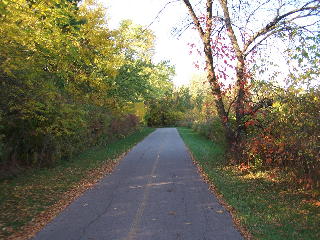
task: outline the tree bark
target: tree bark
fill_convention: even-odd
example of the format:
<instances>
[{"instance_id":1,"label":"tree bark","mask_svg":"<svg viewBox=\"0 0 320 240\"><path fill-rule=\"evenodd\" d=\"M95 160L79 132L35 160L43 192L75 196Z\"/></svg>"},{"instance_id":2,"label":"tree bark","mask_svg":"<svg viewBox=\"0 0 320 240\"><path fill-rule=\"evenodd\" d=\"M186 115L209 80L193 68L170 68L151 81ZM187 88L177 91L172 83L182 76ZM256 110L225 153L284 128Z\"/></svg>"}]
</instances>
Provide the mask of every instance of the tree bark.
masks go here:
<instances>
[{"instance_id":1,"label":"tree bark","mask_svg":"<svg viewBox=\"0 0 320 240\"><path fill-rule=\"evenodd\" d=\"M189 0L183 0L196 27L203 43L205 56L207 79L209 83L213 94L215 98L215 103L219 117L224 125L227 141L237 160L241 160L243 151L241 146L245 136L246 127L245 122L246 116L253 116L259 109L272 105L272 100L265 99L253 106L250 112L245 112L246 101L248 97L246 87L248 83L248 79L246 65L246 57L264 41L271 36L282 31L286 31L288 24L294 25L294 19L303 19L307 17L317 16L319 14L320 4L320 0L312 0L308 1L298 8L292 10L280 15L280 6L276 17L255 33L244 43L243 47L240 47L239 41L234 30L234 24L230 16L230 9L228 5L228 0L215 0L219 4L223 13L223 20L227 35L231 42L231 45L235 53L236 61L236 79L237 95L233 102L236 116L236 126L231 126L231 122L229 118L229 113L231 106L226 110L222 97L222 92L216 75L213 61L211 35L213 30L212 22L213 20L212 12L213 0L207 0L206 5L206 11L205 28L196 15L192 6ZM300 27L294 29L302 29L309 25L303 25Z\"/></svg>"},{"instance_id":2,"label":"tree bark","mask_svg":"<svg viewBox=\"0 0 320 240\"><path fill-rule=\"evenodd\" d=\"M228 4L227 0L219 0L220 5L223 11L225 24L227 30L227 34L231 42L233 48L236 54L236 56L237 62L236 67L237 87L239 88L238 90L235 108L236 118L237 129L242 129L240 128L239 128L242 124L244 113L245 108L244 104L246 80L245 73L245 58L243 53L240 48L237 38L233 29L232 24L230 17L229 10L227 4ZM237 132L237 137L239 142L241 139L241 132Z\"/></svg>"},{"instance_id":3,"label":"tree bark","mask_svg":"<svg viewBox=\"0 0 320 240\"><path fill-rule=\"evenodd\" d=\"M217 78L215 74L215 70L213 62L213 58L211 42L212 22L212 0L207 0L206 7L206 27L204 31L199 20L195 13L191 4L189 0L183 0L189 12L190 16L191 16L202 41L204 48L206 69L207 77L207 81L209 82L211 90L215 98L215 104L217 109L218 115L222 122L225 129L226 135L226 139L229 146L231 147L234 141L234 137L235 135L231 126L228 118L228 114L225 109L224 102L223 102L221 89Z\"/></svg>"}]
</instances>

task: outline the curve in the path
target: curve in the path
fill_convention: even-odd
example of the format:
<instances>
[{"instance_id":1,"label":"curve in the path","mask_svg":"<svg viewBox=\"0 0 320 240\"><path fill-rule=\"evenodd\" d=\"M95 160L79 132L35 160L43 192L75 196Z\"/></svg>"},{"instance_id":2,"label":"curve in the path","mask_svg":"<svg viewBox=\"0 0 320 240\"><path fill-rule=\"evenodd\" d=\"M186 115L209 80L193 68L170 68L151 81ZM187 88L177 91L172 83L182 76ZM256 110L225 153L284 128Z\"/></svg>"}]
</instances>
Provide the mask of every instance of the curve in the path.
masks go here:
<instances>
[{"instance_id":1,"label":"curve in the path","mask_svg":"<svg viewBox=\"0 0 320 240\"><path fill-rule=\"evenodd\" d=\"M131 150L121 162L112 174L104 178L93 188L86 192L69 206L65 210L33 238L37 240L159 240L187 240L242 239L240 233L234 228L230 214L222 207L208 189L208 185L200 178L183 142L175 128L163 128L156 130Z\"/></svg>"}]
</instances>

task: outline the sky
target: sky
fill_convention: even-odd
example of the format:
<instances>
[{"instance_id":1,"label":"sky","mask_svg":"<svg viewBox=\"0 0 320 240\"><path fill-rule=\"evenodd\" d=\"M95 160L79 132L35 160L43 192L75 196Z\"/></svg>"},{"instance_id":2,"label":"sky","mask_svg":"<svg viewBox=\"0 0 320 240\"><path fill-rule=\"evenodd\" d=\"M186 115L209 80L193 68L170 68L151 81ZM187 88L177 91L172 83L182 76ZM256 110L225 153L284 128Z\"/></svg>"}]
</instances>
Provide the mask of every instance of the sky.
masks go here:
<instances>
[{"instance_id":1,"label":"sky","mask_svg":"<svg viewBox=\"0 0 320 240\"><path fill-rule=\"evenodd\" d=\"M176 71L176 75L173 79L174 85L179 86L184 84L188 84L194 74L199 74L199 70L195 67L194 62L198 56L189 54L191 50L187 43L199 43L199 37L197 31L190 29L184 32L179 38L173 35L172 31L174 27L182 28L188 15L187 10L181 1L168 5L161 13L157 19L158 14L164 7L169 0L97 0L107 8L108 21L111 28L117 28L120 22L125 19L130 19L135 23L145 26L149 26L154 32L156 36L155 49L156 52L154 60L158 62L162 60L169 60L175 67ZM288 73L289 69L286 61L280 52L287 47L280 39L268 45L270 52L267 59L279 66L270 65L271 72L277 71L281 73L277 76L277 81L284 83L284 80ZM270 72L267 70L262 77L268 80ZM253 21L255 27L261 28L257 22ZM271 17L266 12L266 17ZM264 20L260 24L265 25Z\"/></svg>"},{"instance_id":2,"label":"sky","mask_svg":"<svg viewBox=\"0 0 320 240\"><path fill-rule=\"evenodd\" d=\"M116 28L121 21L125 19L131 19L134 23L146 26L153 22L153 23L150 27L154 32L156 36L155 48L156 52L154 62L158 62L162 60L168 60L176 67L176 75L172 80L177 87L188 83L194 73L198 71L194 66L192 56L189 54L190 50L188 44L198 40L197 32L190 30L186 31L179 39L171 34L174 27L178 26L182 26L183 22L187 15L186 7L178 3L170 4L162 11L158 18L156 18L159 12L165 5L167 1L159 0L99 0L107 9L107 14L110 19L108 24L112 28Z\"/></svg>"}]
</instances>

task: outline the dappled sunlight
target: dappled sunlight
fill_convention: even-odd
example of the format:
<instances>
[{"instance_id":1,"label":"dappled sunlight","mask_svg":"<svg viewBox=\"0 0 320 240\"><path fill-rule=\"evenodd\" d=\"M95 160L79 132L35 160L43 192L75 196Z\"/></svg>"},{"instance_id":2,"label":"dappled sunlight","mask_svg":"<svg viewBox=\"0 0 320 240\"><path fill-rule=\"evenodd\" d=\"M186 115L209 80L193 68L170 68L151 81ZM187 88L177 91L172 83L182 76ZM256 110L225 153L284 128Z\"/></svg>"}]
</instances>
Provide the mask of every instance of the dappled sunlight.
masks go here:
<instances>
[{"instance_id":1,"label":"dappled sunlight","mask_svg":"<svg viewBox=\"0 0 320 240\"><path fill-rule=\"evenodd\" d=\"M158 183L154 183L148 184L146 185L152 187L155 186L160 186L164 185L173 184L173 182L162 182Z\"/></svg>"},{"instance_id":2,"label":"dappled sunlight","mask_svg":"<svg viewBox=\"0 0 320 240\"><path fill-rule=\"evenodd\" d=\"M279 182L279 179L276 179L275 176L266 171L259 171L255 172L250 172L242 176L240 176L240 178L245 179L263 179L267 181L275 182Z\"/></svg>"},{"instance_id":3,"label":"dappled sunlight","mask_svg":"<svg viewBox=\"0 0 320 240\"><path fill-rule=\"evenodd\" d=\"M157 183L152 183L144 185L137 185L129 186L130 189L137 189L147 187L161 186L164 185L173 184L173 182L161 182Z\"/></svg>"},{"instance_id":4,"label":"dappled sunlight","mask_svg":"<svg viewBox=\"0 0 320 240\"><path fill-rule=\"evenodd\" d=\"M263 170L252 170L249 168L244 169L246 170L241 170L239 173L239 165L238 167L232 166L228 166L230 167L224 167L225 172L226 171L230 171L232 172L241 179L246 180L263 180L267 182L279 183L285 180L275 171L271 170L268 171L268 170L261 171Z\"/></svg>"}]
</instances>

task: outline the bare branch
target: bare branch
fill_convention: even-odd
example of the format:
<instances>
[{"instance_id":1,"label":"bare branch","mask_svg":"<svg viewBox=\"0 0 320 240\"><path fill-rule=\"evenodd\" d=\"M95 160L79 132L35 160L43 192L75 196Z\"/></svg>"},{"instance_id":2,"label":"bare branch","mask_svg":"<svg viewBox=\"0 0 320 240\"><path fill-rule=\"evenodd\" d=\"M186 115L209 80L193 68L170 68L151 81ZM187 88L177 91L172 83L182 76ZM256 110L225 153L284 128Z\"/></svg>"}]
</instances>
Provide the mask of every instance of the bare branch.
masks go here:
<instances>
[{"instance_id":1,"label":"bare branch","mask_svg":"<svg viewBox=\"0 0 320 240\"><path fill-rule=\"evenodd\" d=\"M158 12L156 16L153 20L146 28L147 29L157 20L165 9L171 4L177 2L181 1L179 0L172 0L174 1L167 2L162 9Z\"/></svg>"},{"instance_id":2,"label":"bare branch","mask_svg":"<svg viewBox=\"0 0 320 240\"><path fill-rule=\"evenodd\" d=\"M203 28L202 28L199 20L195 13L191 4L189 0L183 0L189 12L190 16L191 16L196 27L200 35L200 36L204 41L205 34Z\"/></svg>"},{"instance_id":3,"label":"bare branch","mask_svg":"<svg viewBox=\"0 0 320 240\"><path fill-rule=\"evenodd\" d=\"M187 22L185 25L178 30L179 29L175 28L171 31L171 33L175 38L176 36L178 40L181 36L189 27L193 25L193 22Z\"/></svg>"},{"instance_id":4,"label":"bare branch","mask_svg":"<svg viewBox=\"0 0 320 240\"><path fill-rule=\"evenodd\" d=\"M252 16L254 16L254 15L259 9L265 5L270 2L270 0L266 0L265 2L261 4L251 12L246 20L246 23L245 25L246 27L249 22Z\"/></svg>"},{"instance_id":5,"label":"bare branch","mask_svg":"<svg viewBox=\"0 0 320 240\"><path fill-rule=\"evenodd\" d=\"M237 99L237 97L235 97L231 102L228 108L227 112L227 116L229 116L229 115L231 108L236 101Z\"/></svg>"},{"instance_id":6,"label":"bare branch","mask_svg":"<svg viewBox=\"0 0 320 240\"><path fill-rule=\"evenodd\" d=\"M316 0L318 1L313 1L307 3L303 6L301 8L290 11L282 15L278 16L275 18L264 27L253 35L248 41L245 45L242 52L247 54L246 52L250 46L256 39L265 34L276 29L279 22L292 15L298 13L306 11L311 11L318 10L320 7L320 1ZM309 7L309 4L316 2L318 3L318 5ZM268 36L271 36L272 34L271 35L269 34ZM262 41L258 42L261 43ZM310 15L305 15L308 16Z\"/></svg>"},{"instance_id":7,"label":"bare branch","mask_svg":"<svg viewBox=\"0 0 320 240\"><path fill-rule=\"evenodd\" d=\"M206 34L205 32L206 36L206 39L210 39L212 30L212 19L213 21L212 16L213 18L212 9L212 0L207 0L206 9Z\"/></svg>"},{"instance_id":8,"label":"bare branch","mask_svg":"<svg viewBox=\"0 0 320 240\"><path fill-rule=\"evenodd\" d=\"M264 36L261 40L254 45L250 50L245 52L244 55L244 57L246 57L254 50L264 41L268 38L276 33L281 31L285 29L281 28L279 29L277 29Z\"/></svg>"},{"instance_id":9,"label":"bare branch","mask_svg":"<svg viewBox=\"0 0 320 240\"><path fill-rule=\"evenodd\" d=\"M227 4L227 0L219 0L221 6L224 14L224 19L227 30L227 33L231 41L233 47L236 53L236 55L239 61L241 61L242 51L241 53L240 47L237 40L236 35L233 29L230 17L229 10Z\"/></svg>"}]
</instances>

